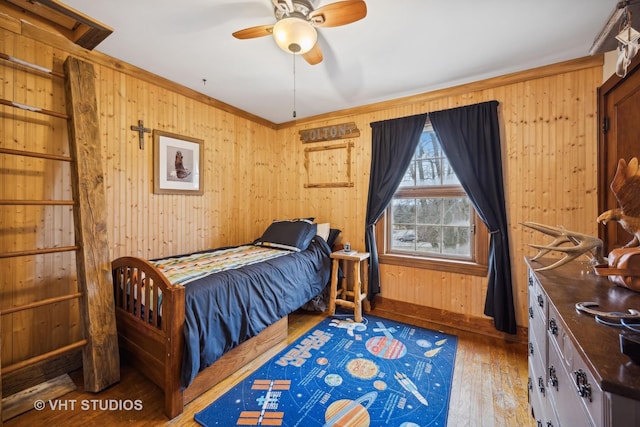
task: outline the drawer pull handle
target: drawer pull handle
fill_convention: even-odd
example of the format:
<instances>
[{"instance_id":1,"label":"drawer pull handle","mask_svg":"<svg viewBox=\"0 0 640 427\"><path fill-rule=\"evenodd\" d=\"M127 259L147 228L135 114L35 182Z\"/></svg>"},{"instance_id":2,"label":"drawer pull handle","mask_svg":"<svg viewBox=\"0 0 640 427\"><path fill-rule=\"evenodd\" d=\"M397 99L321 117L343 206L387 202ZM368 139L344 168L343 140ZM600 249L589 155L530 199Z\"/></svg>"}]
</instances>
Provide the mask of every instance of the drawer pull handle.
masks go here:
<instances>
[{"instance_id":1,"label":"drawer pull handle","mask_svg":"<svg viewBox=\"0 0 640 427\"><path fill-rule=\"evenodd\" d=\"M551 318L549 321L549 331L550 331L552 335L557 336L558 334L558 327L555 318Z\"/></svg>"},{"instance_id":2,"label":"drawer pull handle","mask_svg":"<svg viewBox=\"0 0 640 427\"><path fill-rule=\"evenodd\" d=\"M538 294L537 297L538 305L542 308L544 308L544 299L542 295L540 294Z\"/></svg>"},{"instance_id":3,"label":"drawer pull handle","mask_svg":"<svg viewBox=\"0 0 640 427\"><path fill-rule=\"evenodd\" d=\"M576 377L576 383L577 391L579 396L584 398L588 398L591 403L592 401L591 387L588 382L587 375L582 369L577 369L579 370L573 372Z\"/></svg>"},{"instance_id":4,"label":"drawer pull handle","mask_svg":"<svg viewBox=\"0 0 640 427\"><path fill-rule=\"evenodd\" d=\"M555 368L553 365L548 368L549 374L549 384L554 387L558 390L558 377L557 377Z\"/></svg>"},{"instance_id":5,"label":"drawer pull handle","mask_svg":"<svg viewBox=\"0 0 640 427\"><path fill-rule=\"evenodd\" d=\"M538 377L538 385L539 391L544 395L542 396L546 395L545 392L544 380L542 377Z\"/></svg>"}]
</instances>

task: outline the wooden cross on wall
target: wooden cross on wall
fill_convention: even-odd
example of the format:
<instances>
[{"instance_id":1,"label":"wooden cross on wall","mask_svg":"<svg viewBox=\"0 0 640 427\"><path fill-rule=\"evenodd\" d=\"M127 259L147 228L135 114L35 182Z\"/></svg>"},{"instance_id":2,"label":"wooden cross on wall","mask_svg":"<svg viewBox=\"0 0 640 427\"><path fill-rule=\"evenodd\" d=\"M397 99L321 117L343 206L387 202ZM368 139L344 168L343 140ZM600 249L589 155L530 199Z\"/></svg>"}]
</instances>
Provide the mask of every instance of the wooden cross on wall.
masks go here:
<instances>
[{"instance_id":1,"label":"wooden cross on wall","mask_svg":"<svg viewBox=\"0 0 640 427\"><path fill-rule=\"evenodd\" d=\"M150 133L152 129L146 128L145 128L142 120L138 120L138 125L137 127L133 125L129 128L134 131L137 131L139 134L139 147L140 149L144 149L144 133Z\"/></svg>"}]
</instances>

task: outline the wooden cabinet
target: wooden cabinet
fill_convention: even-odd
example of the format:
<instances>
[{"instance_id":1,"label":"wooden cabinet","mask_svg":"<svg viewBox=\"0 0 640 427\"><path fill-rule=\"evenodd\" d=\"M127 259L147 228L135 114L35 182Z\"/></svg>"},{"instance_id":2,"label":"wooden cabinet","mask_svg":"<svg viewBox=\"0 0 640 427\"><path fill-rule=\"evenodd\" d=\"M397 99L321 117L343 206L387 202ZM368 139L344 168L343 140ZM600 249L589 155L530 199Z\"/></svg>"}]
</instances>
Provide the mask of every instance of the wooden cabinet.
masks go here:
<instances>
[{"instance_id":1,"label":"wooden cabinet","mask_svg":"<svg viewBox=\"0 0 640 427\"><path fill-rule=\"evenodd\" d=\"M598 90L599 105L598 110L600 127L599 131L598 162L598 205L599 213L619 207L614 195L610 189L610 184L616 171L618 160L623 157L627 162L633 157L640 157L640 144L638 138L640 134L640 81L640 54L634 58L624 79L614 75L609 78ZM624 245L631 240L632 236L628 233L617 223L612 222L605 226L601 226L599 237L605 242L605 253Z\"/></svg>"},{"instance_id":2,"label":"wooden cabinet","mask_svg":"<svg viewBox=\"0 0 640 427\"><path fill-rule=\"evenodd\" d=\"M544 260L534 261L526 259L529 269L529 405L538 426L551 427L596 426L617 427L640 426L640 365L633 363L629 357L621 353L619 342L620 328L597 323L593 316L576 310L575 305L580 302L594 302L599 305L597 309L609 312L625 312L630 308L640 309L640 294L611 284L606 278L586 273L579 263L575 262L552 270L539 272L535 270L551 263Z\"/></svg>"}]
</instances>

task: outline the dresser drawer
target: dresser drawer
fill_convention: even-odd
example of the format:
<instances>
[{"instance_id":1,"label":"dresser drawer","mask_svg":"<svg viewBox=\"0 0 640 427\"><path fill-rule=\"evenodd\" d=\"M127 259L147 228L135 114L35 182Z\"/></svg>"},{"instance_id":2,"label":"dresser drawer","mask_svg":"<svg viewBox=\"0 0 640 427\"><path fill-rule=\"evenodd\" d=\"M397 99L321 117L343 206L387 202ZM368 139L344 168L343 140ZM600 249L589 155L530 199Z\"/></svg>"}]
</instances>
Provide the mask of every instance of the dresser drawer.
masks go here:
<instances>
[{"instance_id":1,"label":"dresser drawer","mask_svg":"<svg viewBox=\"0 0 640 427\"><path fill-rule=\"evenodd\" d=\"M557 418L548 397L548 388L546 374L546 368L538 357L533 358L529 358L529 403L537 426L558 426Z\"/></svg>"},{"instance_id":2,"label":"dresser drawer","mask_svg":"<svg viewBox=\"0 0 640 427\"><path fill-rule=\"evenodd\" d=\"M548 321L546 327L546 331L548 335L550 345L555 344L563 360L567 360L564 347L565 346L565 342L568 338L565 332L563 324L555 306L549 307ZM569 366L571 361L569 356Z\"/></svg>"},{"instance_id":3,"label":"dresser drawer","mask_svg":"<svg viewBox=\"0 0 640 427\"><path fill-rule=\"evenodd\" d=\"M546 322L543 318L539 310L538 310L530 306L530 312L528 330L529 350L529 357L540 358L544 364L547 359L546 350Z\"/></svg>"},{"instance_id":4,"label":"dresser drawer","mask_svg":"<svg viewBox=\"0 0 640 427\"><path fill-rule=\"evenodd\" d=\"M530 275L529 278L529 296L530 306L533 308L537 308L545 321L547 316L547 297L540 284L534 276Z\"/></svg>"},{"instance_id":5,"label":"dresser drawer","mask_svg":"<svg viewBox=\"0 0 640 427\"><path fill-rule=\"evenodd\" d=\"M547 316L546 314L547 300L546 296L535 279L530 276L529 299L529 323L528 327L529 339L529 355L534 357L541 356L544 364L547 359L546 350L546 342Z\"/></svg>"},{"instance_id":6,"label":"dresser drawer","mask_svg":"<svg viewBox=\"0 0 640 427\"><path fill-rule=\"evenodd\" d=\"M538 426L541 425L545 425L547 417L547 404L546 397L539 387L539 382L541 382L544 390L544 377L539 374L533 367L533 359L529 358L529 365L528 394L529 403L532 414Z\"/></svg>"},{"instance_id":7,"label":"dresser drawer","mask_svg":"<svg viewBox=\"0 0 640 427\"><path fill-rule=\"evenodd\" d=\"M581 398L579 399L586 410L593 425L598 426L603 425L603 415L604 395L597 382L583 360L576 354L573 358L573 362L568 373L571 377L572 383L576 393ZM574 350L572 345L572 351Z\"/></svg>"},{"instance_id":8,"label":"dresser drawer","mask_svg":"<svg viewBox=\"0 0 640 427\"><path fill-rule=\"evenodd\" d=\"M603 396L602 391L594 379L592 374L586 364L577 351L566 330L566 327L560 317L555 307L550 304L549 311L548 331L549 341L549 369L553 367L556 371L556 375L559 375L558 365L562 365L568 376L568 388L573 388L573 392L579 397L578 400L586 411L590 420L590 425L602 426ZM557 354L557 359L553 361L556 365L552 364L551 356L552 348Z\"/></svg>"},{"instance_id":9,"label":"dresser drawer","mask_svg":"<svg viewBox=\"0 0 640 427\"><path fill-rule=\"evenodd\" d=\"M568 370L558 351L557 345L550 343L548 350L548 368L546 373L547 377L547 390L550 402L557 415L557 419L562 420L562 426L570 427L579 426L599 426L599 424L594 424L590 421L585 408L577 391L573 377Z\"/></svg>"}]
</instances>

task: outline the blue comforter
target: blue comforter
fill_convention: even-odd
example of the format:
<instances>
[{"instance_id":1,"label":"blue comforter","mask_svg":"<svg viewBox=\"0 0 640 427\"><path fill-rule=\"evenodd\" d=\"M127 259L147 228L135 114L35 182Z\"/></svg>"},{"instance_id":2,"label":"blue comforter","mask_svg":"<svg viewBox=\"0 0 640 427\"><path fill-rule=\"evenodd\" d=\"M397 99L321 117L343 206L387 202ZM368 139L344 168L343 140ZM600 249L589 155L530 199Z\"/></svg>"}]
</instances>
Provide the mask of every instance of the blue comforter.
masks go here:
<instances>
[{"instance_id":1,"label":"blue comforter","mask_svg":"<svg viewBox=\"0 0 640 427\"><path fill-rule=\"evenodd\" d=\"M182 386L187 387L199 372L212 364L227 351L257 334L270 325L299 308L322 291L329 282L331 268L330 249L324 240L316 236L307 249L301 252L291 252L284 256L236 269L223 271L192 282L185 286L185 349L183 353Z\"/></svg>"}]
</instances>

